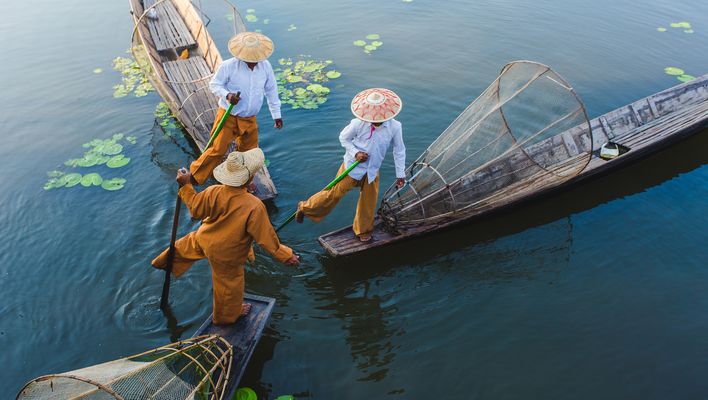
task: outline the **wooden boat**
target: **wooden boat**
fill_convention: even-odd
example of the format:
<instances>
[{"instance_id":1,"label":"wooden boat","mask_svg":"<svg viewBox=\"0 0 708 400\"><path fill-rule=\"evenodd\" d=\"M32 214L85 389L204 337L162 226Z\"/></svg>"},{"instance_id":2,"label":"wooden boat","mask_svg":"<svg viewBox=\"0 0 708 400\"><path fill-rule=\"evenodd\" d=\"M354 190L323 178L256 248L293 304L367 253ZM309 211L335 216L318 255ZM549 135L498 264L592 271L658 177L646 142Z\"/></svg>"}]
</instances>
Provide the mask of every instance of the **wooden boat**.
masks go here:
<instances>
[{"instance_id":1,"label":"wooden boat","mask_svg":"<svg viewBox=\"0 0 708 400\"><path fill-rule=\"evenodd\" d=\"M243 302L251 304L251 310L248 315L239 319L235 324L221 326L213 325L211 315L197 331L194 336L217 334L230 343L233 348L233 358L224 399L232 399L255 348L258 343L275 304L275 299L256 295L245 294Z\"/></svg>"},{"instance_id":2,"label":"wooden boat","mask_svg":"<svg viewBox=\"0 0 708 400\"><path fill-rule=\"evenodd\" d=\"M420 213L424 216L417 221L392 230L386 215L387 202L395 189L391 188L384 196L375 227L374 240L366 243L360 242L354 235L350 226L319 237L319 241L329 254L336 257L350 255L431 233L446 228L487 217L582 183L594 178L617 170L631 163L667 147L708 127L708 74L689 82L684 83L634 102L589 121L589 130L573 127L533 145L533 151L543 159L553 158L557 154L575 153L579 156L566 158L554 172L560 176L565 171L578 171L563 179L552 181L553 175L545 172L530 175L501 187L492 195L475 203L463 213L454 207L454 185L461 185L464 190L469 190L476 176L484 176L489 181L513 175L515 165L521 162L516 154L509 154L488 162L475 171L474 176L459 180L446 182L433 194L418 201L422 207L426 200L437 197L439 201L434 205L446 210L435 217L426 222L424 207ZM616 158L607 160L600 157L599 147L610 140L629 150ZM592 141L592 149L587 158L576 147L587 147ZM447 196L445 207L441 206L443 196ZM416 169L415 163L408 169L408 173Z\"/></svg>"},{"instance_id":3,"label":"wooden boat","mask_svg":"<svg viewBox=\"0 0 708 400\"><path fill-rule=\"evenodd\" d=\"M217 98L209 91L208 83L222 61L220 53L206 28L198 11L189 0L129 0L134 26L131 49L134 57L174 115L184 127L201 152L209 141L212 126L218 106ZM253 178L257 188L255 194L262 200L273 199L277 192L266 166ZM240 33L247 29L235 7L227 2L232 9L235 33Z\"/></svg>"},{"instance_id":4,"label":"wooden boat","mask_svg":"<svg viewBox=\"0 0 708 400\"><path fill-rule=\"evenodd\" d=\"M202 398L215 400L232 398L250 358L272 311L275 299L246 294L244 300L252 305L250 313L233 324L224 326L213 326L211 315L192 338L173 343L136 355L58 374L45 375L29 381L18 393L17 399L70 399L88 398L133 399L153 398L184 399Z\"/></svg>"}]
</instances>

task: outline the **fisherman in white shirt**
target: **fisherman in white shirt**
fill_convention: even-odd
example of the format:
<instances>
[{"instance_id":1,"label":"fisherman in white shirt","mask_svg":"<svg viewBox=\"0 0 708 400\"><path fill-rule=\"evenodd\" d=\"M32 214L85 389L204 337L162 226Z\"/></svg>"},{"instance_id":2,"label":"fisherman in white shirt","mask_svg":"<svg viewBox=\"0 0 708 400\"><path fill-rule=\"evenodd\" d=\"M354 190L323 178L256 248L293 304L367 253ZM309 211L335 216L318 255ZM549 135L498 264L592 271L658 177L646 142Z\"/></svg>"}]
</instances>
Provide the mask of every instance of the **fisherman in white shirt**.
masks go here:
<instances>
[{"instance_id":1,"label":"fisherman in white shirt","mask_svg":"<svg viewBox=\"0 0 708 400\"><path fill-rule=\"evenodd\" d=\"M218 97L219 109L216 115L212 132L216 127L230 104L234 106L221 131L210 148L191 164L190 169L193 179L197 184L201 184L207 180L215 167L221 163L232 141L236 140L237 151L243 152L258 147L258 127L256 116L263 104L263 98L266 97L271 115L275 122L275 128L280 129L284 126L281 116L281 103L278 96L278 89L273 69L267 58L273 53L273 42L263 34L251 32L244 32L233 37L229 42L229 48L234 57L223 62L219 67L209 84L210 90Z\"/></svg>"},{"instance_id":2,"label":"fisherman in white shirt","mask_svg":"<svg viewBox=\"0 0 708 400\"><path fill-rule=\"evenodd\" d=\"M393 118L401 111L402 103L399 97L391 90L375 88L360 92L352 101L351 109L356 117L340 134L339 139L345 150L344 161L336 176L341 174L356 161L360 162L347 176L330 189L321 191L298 205L295 221L302 223L305 216L316 222L320 221L333 210L346 193L356 187L360 187L360 195L352 228L355 234L362 242L371 241L374 228L374 220L379 188L379 170L389 146L393 143L393 155L397 179L396 184L400 189L405 183L405 146L403 140L401 123Z\"/></svg>"}]
</instances>

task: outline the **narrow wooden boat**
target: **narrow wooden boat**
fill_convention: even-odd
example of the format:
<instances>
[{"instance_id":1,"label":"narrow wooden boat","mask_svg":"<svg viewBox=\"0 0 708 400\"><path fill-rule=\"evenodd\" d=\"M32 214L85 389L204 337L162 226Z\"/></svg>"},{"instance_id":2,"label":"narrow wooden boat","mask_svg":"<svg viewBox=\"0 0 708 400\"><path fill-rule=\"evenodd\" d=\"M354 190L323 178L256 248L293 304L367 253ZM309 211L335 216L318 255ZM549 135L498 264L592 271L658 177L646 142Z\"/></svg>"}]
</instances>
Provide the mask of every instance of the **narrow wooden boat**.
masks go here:
<instances>
[{"instance_id":1,"label":"narrow wooden boat","mask_svg":"<svg viewBox=\"0 0 708 400\"><path fill-rule=\"evenodd\" d=\"M235 324L221 326L213 325L211 315L196 332L193 337L216 334L223 338L233 346L233 359L224 398L231 399L236 390L255 348L261 337L275 303L275 299L251 294L245 294L243 302L251 304L251 310L248 315L240 318Z\"/></svg>"},{"instance_id":2,"label":"narrow wooden boat","mask_svg":"<svg viewBox=\"0 0 708 400\"><path fill-rule=\"evenodd\" d=\"M208 83L222 61L220 53L206 28L198 11L189 0L129 0L134 26L131 49L134 57L174 115L184 127L198 148L202 151L209 140L212 126L218 106L217 98L209 91ZM253 178L257 188L256 195L263 200L275 198L277 192L266 166ZM232 11L235 34L246 30L244 22L234 6L226 2Z\"/></svg>"},{"instance_id":3,"label":"narrow wooden boat","mask_svg":"<svg viewBox=\"0 0 708 400\"><path fill-rule=\"evenodd\" d=\"M250 313L233 324L224 326L216 326L211 323L211 315L192 338L173 343L136 355L58 374L45 375L29 381L17 395L16 399L73 399L98 398L105 399L192 399L199 398L217 400L232 398L252 354L276 302L271 298L245 294L244 300L252 305Z\"/></svg>"},{"instance_id":4,"label":"narrow wooden boat","mask_svg":"<svg viewBox=\"0 0 708 400\"><path fill-rule=\"evenodd\" d=\"M350 226L318 237L320 243L331 256L346 256L431 233L449 227L478 220L582 183L598 176L612 172L671 145L708 127L708 74L699 78L647 97L576 126L571 125L559 133L528 146L522 151L505 152L498 157L483 163L466 174L458 174L455 179L447 179L443 172L438 183L418 186L407 202L401 203L399 190L393 187L384 194L375 227L374 240L363 244L354 235ZM600 146L608 142L617 143L624 150L618 157L607 160L600 157ZM406 170L409 179L426 168L429 149ZM541 165L534 172L517 177L525 167L532 164ZM574 95L572 88L556 76L553 80ZM556 160L552 170L542 163L552 164L547 160ZM474 148L465 150L473 154Z\"/></svg>"}]
</instances>

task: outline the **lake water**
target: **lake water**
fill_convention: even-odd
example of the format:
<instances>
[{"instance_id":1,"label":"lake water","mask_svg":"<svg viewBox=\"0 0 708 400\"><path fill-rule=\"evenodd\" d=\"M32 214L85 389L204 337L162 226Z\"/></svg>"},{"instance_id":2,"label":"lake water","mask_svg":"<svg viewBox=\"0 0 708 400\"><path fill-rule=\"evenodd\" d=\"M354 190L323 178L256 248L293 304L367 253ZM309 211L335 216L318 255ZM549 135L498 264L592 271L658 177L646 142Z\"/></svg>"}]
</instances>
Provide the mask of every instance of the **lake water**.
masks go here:
<instances>
[{"instance_id":1,"label":"lake water","mask_svg":"<svg viewBox=\"0 0 708 400\"><path fill-rule=\"evenodd\" d=\"M275 311L242 382L268 399L285 393L315 399L540 398L704 398L708 389L708 229L708 137L703 133L623 171L501 217L387 249L373 257L344 260L328 259L316 241L318 235L351 223L356 197L351 194L323 224L288 225L280 237L302 255L303 265L297 269L281 266L262 253L246 274L249 292L278 298ZM126 0L106 2L29 0L0 3L3 60L0 64L1 165L4 174L0 200L0 397L9 399L30 378L127 356L192 334L211 311L210 275L206 262L198 263L185 277L173 283L171 302L178 321L168 322L157 307L163 275L149 268L149 260L168 243L175 194L174 171L191 159L185 140L169 141L155 128L153 113L159 96L112 98L112 86L121 80L110 61L126 52L132 28ZM552 0L440 1L363 0L355 2L243 0L239 9L253 8L260 21L249 26L270 35L277 45L273 60L305 54L332 61L341 73L327 102L316 110L284 110L285 129L275 132L266 109L260 116L262 142L279 195L270 214L276 223L291 213L294 205L330 181L340 162L339 130L350 120L349 100L365 87L385 86L395 90L406 104L401 115L409 163L492 81L505 62L526 58L550 65L572 83L593 117L678 83L663 68L674 65L697 77L708 72L708 3L692 0L608 1ZM82 187L44 191L45 173L84 153L81 144L119 132L138 137L135 145L126 145L125 154L133 160L124 169L100 172L128 179L124 189L114 192ZM224 55L230 34L221 1L204 0L212 32ZM351 43L373 32L385 43L370 56ZM382 171L383 188L394 179L390 155ZM677 21L690 21L694 34L668 27ZM183 217L181 235L198 225Z\"/></svg>"}]
</instances>

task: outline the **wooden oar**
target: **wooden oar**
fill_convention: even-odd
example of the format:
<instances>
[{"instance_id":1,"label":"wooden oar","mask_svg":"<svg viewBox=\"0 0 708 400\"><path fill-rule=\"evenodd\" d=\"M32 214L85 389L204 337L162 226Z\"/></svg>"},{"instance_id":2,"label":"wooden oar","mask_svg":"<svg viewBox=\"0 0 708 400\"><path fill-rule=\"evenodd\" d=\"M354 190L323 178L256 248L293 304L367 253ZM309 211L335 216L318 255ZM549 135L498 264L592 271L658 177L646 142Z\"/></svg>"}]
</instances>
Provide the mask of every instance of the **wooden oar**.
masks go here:
<instances>
[{"instance_id":1,"label":"wooden oar","mask_svg":"<svg viewBox=\"0 0 708 400\"><path fill-rule=\"evenodd\" d=\"M355 161L351 166L346 169L343 173L338 176L326 186L323 190L329 190L333 187L348 175L354 168L360 164L360 161ZM281 225L277 227L276 232L280 231L284 227L292 221L296 217L297 209L293 214L288 217Z\"/></svg>"},{"instance_id":2,"label":"wooden oar","mask_svg":"<svg viewBox=\"0 0 708 400\"><path fill-rule=\"evenodd\" d=\"M167 264L165 270L165 277L163 285L160 307L164 311L169 305L169 294L171 279L171 274L173 267L175 252L175 246L177 230L179 222L179 218L181 207L181 199L178 193L176 200L175 209L171 234L170 245L167 257ZM202 153L206 151L211 146L223 127L235 104L230 104L228 108L217 125ZM237 92L236 96L239 97L240 92Z\"/></svg>"}]
</instances>

